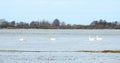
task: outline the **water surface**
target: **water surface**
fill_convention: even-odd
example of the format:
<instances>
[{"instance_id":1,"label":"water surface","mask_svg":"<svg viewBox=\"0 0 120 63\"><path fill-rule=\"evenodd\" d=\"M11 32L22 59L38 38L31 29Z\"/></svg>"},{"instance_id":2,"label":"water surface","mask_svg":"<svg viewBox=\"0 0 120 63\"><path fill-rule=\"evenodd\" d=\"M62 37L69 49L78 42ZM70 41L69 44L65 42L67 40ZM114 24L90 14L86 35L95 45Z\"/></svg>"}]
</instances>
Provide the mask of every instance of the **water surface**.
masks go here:
<instances>
[{"instance_id":1,"label":"water surface","mask_svg":"<svg viewBox=\"0 0 120 63\"><path fill-rule=\"evenodd\" d=\"M41 29L1 29L0 32L0 42L1 42L0 46L0 50L22 50L39 51L71 51L88 50L120 50L120 39L119 41L120 35L120 30L62 30L56 29L58 30L51 29L53 30L49 29L45 30ZM120 55L118 52L117 54L113 53L95 53L77 52L0 52L0 62L5 63L42 63L120 63ZM96 36L98 36L103 39L99 41L96 40L90 42L89 37L96 38ZM25 39L23 40L25 41L20 41L21 38ZM53 38L56 40L51 40L51 38Z\"/></svg>"}]
</instances>

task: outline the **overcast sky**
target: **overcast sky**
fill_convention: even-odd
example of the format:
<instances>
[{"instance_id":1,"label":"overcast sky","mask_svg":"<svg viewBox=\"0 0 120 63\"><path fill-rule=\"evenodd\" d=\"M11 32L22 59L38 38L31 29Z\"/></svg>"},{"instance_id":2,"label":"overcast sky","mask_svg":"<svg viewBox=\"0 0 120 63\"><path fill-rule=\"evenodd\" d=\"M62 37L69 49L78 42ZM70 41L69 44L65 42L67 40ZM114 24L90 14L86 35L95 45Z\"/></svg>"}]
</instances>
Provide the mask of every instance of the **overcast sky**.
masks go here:
<instances>
[{"instance_id":1,"label":"overcast sky","mask_svg":"<svg viewBox=\"0 0 120 63\"><path fill-rule=\"evenodd\" d=\"M13 20L18 21L24 21L29 22L33 20L45 20L52 21L56 18L57 18L61 21L63 21L67 23L74 24L88 24L94 20L104 19L108 21L116 21L114 20L120 21L120 0L0 0L0 19L5 19L11 21Z\"/></svg>"}]
</instances>

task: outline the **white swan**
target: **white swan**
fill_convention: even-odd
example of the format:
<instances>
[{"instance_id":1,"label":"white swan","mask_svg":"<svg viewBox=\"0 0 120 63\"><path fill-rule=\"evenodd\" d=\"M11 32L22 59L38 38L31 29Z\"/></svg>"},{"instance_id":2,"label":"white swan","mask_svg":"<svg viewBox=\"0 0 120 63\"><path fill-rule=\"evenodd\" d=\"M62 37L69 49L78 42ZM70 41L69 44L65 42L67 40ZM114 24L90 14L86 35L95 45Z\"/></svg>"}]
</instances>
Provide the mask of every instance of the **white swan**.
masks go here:
<instances>
[{"instance_id":1,"label":"white swan","mask_svg":"<svg viewBox=\"0 0 120 63\"><path fill-rule=\"evenodd\" d=\"M89 35L89 41L99 41L103 40L103 38L98 36L94 37L90 37Z\"/></svg>"},{"instance_id":2,"label":"white swan","mask_svg":"<svg viewBox=\"0 0 120 63\"><path fill-rule=\"evenodd\" d=\"M90 37L89 35L89 41L95 41L95 38L94 37Z\"/></svg>"},{"instance_id":3,"label":"white swan","mask_svg":"<svg viewBox=\"0 0 120 63\"><path fill-rule=\"evenodd\" d=\"M52 41L56 40L55 36L52 35L48 38Z\"/></svg>"},{"instance_id":4,"label":"white swan","mask_svg":"<svg viewBox=\"0 0 120 63\"><path fill-rule=\"evenodd\" d=\"M26 40L23 38L18 39L21 41L22 41Z\"/></svg>"},{"instance_id":5,"label":"white swan","mask_svg":"<svg viewBox=\"0 0 120 63\"><path fill-rule=\"evenodd\" d=\"M51 37L51 38L49 39L53 41L57 39L53 37Z\"/></svg>"},{"instance_id":6,"label":"white swan","mask_svg":"<svg viewBox=\"0 0 120 63\"><path fill-rule=\"evenodd\" d=\"M103 40L103 38L102 37L96 36L96 40L99 41Z\"/></svg>"}]
</instances>

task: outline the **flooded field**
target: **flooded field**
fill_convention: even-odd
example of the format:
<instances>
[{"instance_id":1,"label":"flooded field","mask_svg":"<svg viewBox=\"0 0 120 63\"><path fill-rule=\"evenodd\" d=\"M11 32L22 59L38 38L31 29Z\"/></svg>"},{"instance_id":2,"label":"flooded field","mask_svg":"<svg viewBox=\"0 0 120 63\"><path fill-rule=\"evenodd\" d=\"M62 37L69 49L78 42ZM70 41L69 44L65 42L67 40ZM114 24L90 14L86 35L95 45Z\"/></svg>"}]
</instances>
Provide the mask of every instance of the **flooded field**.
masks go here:
<instances>
[{"instance_id":1,"label":"flooded field","mask_svg":"<svg viewBox=\"0 0 120 63\"><path fill-rule=\"evenodd\" d=\"M50 30L52 29L45 30L39 29L41 30L35 29L13 29L15 30L9 29L1 29L0 32L0 43L1 41L0 48L0 62L5 63L120 63L120 53L103 53L99 52L100 51L105 50L120 50L120 39L119 41L120 35L120 30L57 30ZM99 51L95 52L86 52L84 51ZM79 51L81 52L78 52Z\"/></svg>"}]
</instances>

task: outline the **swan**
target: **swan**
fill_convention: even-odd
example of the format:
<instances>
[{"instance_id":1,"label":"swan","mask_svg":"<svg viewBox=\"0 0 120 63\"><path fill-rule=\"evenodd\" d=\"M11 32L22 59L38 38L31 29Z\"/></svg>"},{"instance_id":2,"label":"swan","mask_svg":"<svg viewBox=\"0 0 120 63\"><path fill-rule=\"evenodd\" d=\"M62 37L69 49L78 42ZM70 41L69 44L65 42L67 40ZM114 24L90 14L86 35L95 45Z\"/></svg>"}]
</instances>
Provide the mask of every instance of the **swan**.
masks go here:
<instances>
[{"instance_id":1,"label":"swan","mask_svg":"<svg viewBox=\"0 0 120 63\"><path fill-rule=\"evenodd\" d=\"M103 40L103 38L98 36L94 37L90 37L89 35L89 41L99 41Z\"/></svg>"},{"instance_id":2,"label":"swan","mask_svg":"<svg viewBox=\"0 0 120 63\"><path fill-rule=\"evenodd\" d=\"M53 40L51 41L57 40L53 37L51 37L50 40Z\"/></svg>"},{"instance_id":3,"label":"swan","mask_svg":"<svg viewBox=\"0 0 120 63\"><path fill-rule=\"evenodd\" d=\"M18 39L21 41L22 41L26 40L23 38Z\"/></svg>"},{"instance_id":4,"label":"swan","mask_svg":"<svg viewBox=\"0 0 120 63\"><path fill-rule=\"evenodd\" d=\"M102 37L96 36L96 40L99 41L103 40L103 38Z\"/></svg>"},{"instance_id":5,"label":"swan","mask_svg":"<svg viewBox=\"0 0 120 63\"><path fill-rule=\"evenodd\" d=\"M89 41L95 41L95 38L94 37L90 37L89 35Z\"/></svg>"}]
</instances>

